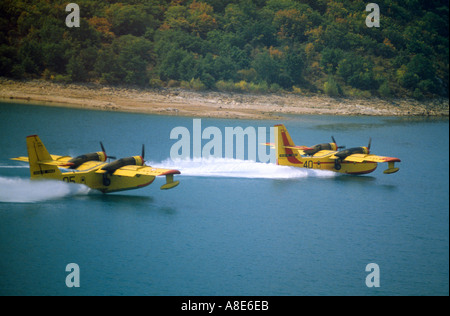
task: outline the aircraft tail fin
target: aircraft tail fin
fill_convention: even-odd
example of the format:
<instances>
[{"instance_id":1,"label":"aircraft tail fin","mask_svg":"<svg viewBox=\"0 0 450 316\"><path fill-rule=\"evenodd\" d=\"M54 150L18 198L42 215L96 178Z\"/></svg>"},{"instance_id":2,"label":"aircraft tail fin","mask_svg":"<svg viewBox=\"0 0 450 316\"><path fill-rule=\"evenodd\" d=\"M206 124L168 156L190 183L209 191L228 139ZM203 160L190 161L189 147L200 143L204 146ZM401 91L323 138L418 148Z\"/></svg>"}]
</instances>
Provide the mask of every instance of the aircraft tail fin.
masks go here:
<instances>
[{"instance_id":1,"label":"aircraft tail fin","mask_svg":"<svg viewBox=\"0 0 450 316\"><path fill-rule=\"evenodd\" d=\"M286 128L283 124L278 124L280 125L275 125L275 143L277 162L278 165L296 165L300 163L296 157L297 156L292 149L286 147L296 147L289 133Z\"/></svg>"},{"instance_id":2,"label":"aircraft tail fin","mask_svg":"<svg viewBox=\"0 0 450 316\"><path fill-rule=\"evenodd\" d=\"M26 138L28 154L30 169L30 174L32 179L47 178L52 179L58 179L62 174L56 165L49 165L41 162L47 161L51 161L53 160L51 156L47 150L45 146L37 135L31 135Z\"/></svg>"}]
</instances>

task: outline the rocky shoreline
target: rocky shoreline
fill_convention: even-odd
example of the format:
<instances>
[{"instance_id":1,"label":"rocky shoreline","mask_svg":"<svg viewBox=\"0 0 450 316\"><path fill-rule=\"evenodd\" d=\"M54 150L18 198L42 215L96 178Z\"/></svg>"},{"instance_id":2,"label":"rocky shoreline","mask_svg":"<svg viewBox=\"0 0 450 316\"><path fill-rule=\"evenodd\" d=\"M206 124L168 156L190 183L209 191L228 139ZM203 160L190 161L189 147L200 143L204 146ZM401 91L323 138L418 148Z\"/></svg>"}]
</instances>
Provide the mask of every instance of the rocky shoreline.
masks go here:
<instances>
[{"instance_id":1,"label":"rocky shoreline","mask_svg":"<svg viewBox=\"0 0 450 316\"><path fill-rule=\"evenodd\" d=\"M0 100L4 102L21 102L54 106L61 106L90 109L181 116L244 119L277 119L286 114L341 115L398 116L449 116L449 99L444 98L419 101L414 99L393 99L387 100L376 98L364 99L342 98L333 98L321 95L305 96L294 94L253 94L220 92L188 91L174 88L168 89L143 89L107 86L92 84L62 84L41 80L17 81L4 78L0 78Z\"/></svg>"}]
</instances>

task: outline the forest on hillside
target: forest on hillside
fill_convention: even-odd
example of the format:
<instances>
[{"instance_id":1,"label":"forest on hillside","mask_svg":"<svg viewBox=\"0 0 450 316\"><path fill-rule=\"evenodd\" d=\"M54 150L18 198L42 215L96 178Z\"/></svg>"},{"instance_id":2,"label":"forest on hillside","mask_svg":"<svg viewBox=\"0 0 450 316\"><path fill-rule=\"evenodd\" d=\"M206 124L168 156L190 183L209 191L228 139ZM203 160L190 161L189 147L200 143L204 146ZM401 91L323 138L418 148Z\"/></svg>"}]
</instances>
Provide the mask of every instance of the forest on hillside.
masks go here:
<instances>
[{"instance_id":1,"label":"forest on hillside","mask_svg":"<svg viewBox=\"0 0 450 316\"><path fill-rule=\"evenodd\" d=\"M449 2L442 0L377 0L380 10L380 27L366 27L367 1L339 0L122 0L115 1L97 0L1 0L0 5L0 76L18 79L41 78L63 83L90 82L112 85L127 85L147 88L176 87L198 90L211 90L262 93L290 92L301 94L324 93L331 96L380 97L413 97L419 99L426 97L448 96L449 62ZM66 22L66 4L75 2L80 7L80 27L67 27Z\"/></svg>"}]
</instances>

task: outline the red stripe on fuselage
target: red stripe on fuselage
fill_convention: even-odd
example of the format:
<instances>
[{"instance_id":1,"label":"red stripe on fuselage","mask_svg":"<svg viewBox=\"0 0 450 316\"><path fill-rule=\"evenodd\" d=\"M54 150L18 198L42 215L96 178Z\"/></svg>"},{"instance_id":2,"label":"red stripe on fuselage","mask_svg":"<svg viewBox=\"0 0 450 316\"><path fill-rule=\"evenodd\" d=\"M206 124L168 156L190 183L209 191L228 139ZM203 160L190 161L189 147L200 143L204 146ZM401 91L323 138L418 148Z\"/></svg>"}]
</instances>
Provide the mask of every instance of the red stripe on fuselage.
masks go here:
<instances>
[{"instance_id":1,"label":"red stripe on fuselage","mask_svg":"<svg viewBox=\"0 0 450 316\"><path fill-rule=\"evenodd\" d=\"M136 186L136 188L142 188L147 186L151 184L152 184L155 179L154 177L150 182Z\"/></svg>"},{"instance_id":2,"label":"red stripe on fuselage","mask_svg":"<svg viewBox=\"0 0 450 316\"><path fill-rule=\"evenodd\" d=\"M376 170L377 167L374 168L370 170L358 172L346 172L347 174L356 175L367 174L372 172Z\"/></svg>"}]
</instances>

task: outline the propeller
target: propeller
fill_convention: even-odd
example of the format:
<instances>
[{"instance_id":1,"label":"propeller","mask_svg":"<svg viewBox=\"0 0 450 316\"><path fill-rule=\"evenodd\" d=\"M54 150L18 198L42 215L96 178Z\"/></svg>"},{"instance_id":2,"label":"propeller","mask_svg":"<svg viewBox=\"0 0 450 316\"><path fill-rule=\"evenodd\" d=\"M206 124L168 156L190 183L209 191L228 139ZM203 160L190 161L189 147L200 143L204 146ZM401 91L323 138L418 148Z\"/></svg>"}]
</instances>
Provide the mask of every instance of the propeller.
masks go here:
<instances>
[{"instance_id":1,"label":"propeller","mask_svg":"<svg viewBox=\"0 0 450 316\"><path fill-rule=\"evenodd\" d=\"M141 156L143 160L143 162L145 162L144 158L145 160L144 156L145 158L145 146L143 143L142 148L142 152Z\"/></svg>"},{"instance_id":2,"label":"propeller","mask_svg":"<svg viewBox=\"0 0 450 316\"><path fill-rule=\"evenodd\" d=\"M114 159L118 159L114 156L108 156L106 153L106 151L102 142L100 140L100 145L103 152L108 157L106 158Z\"/></svg>"},{"instance_id":3,"label":"propeller","mask_svg":"<svg viewBox=\"0 0 450 316\"><path fill-rule=\"evenodd\" d=\"M336 144L338 150L339 149L343 149L347 147L345 146L337 146L336 140L335 140L334 136L331 136L333 143Z\"/></svg>"},{"instance_id":4,"label":"propeller","mask_svg":"<svg viewBox=\"0 0 450 316\"><path fill-rule=\"evenodd\" d=\"M367 147L370 154L370 152L371 144L372 140L370 136L368 145Z\"/></svg>"}]
</instances>

